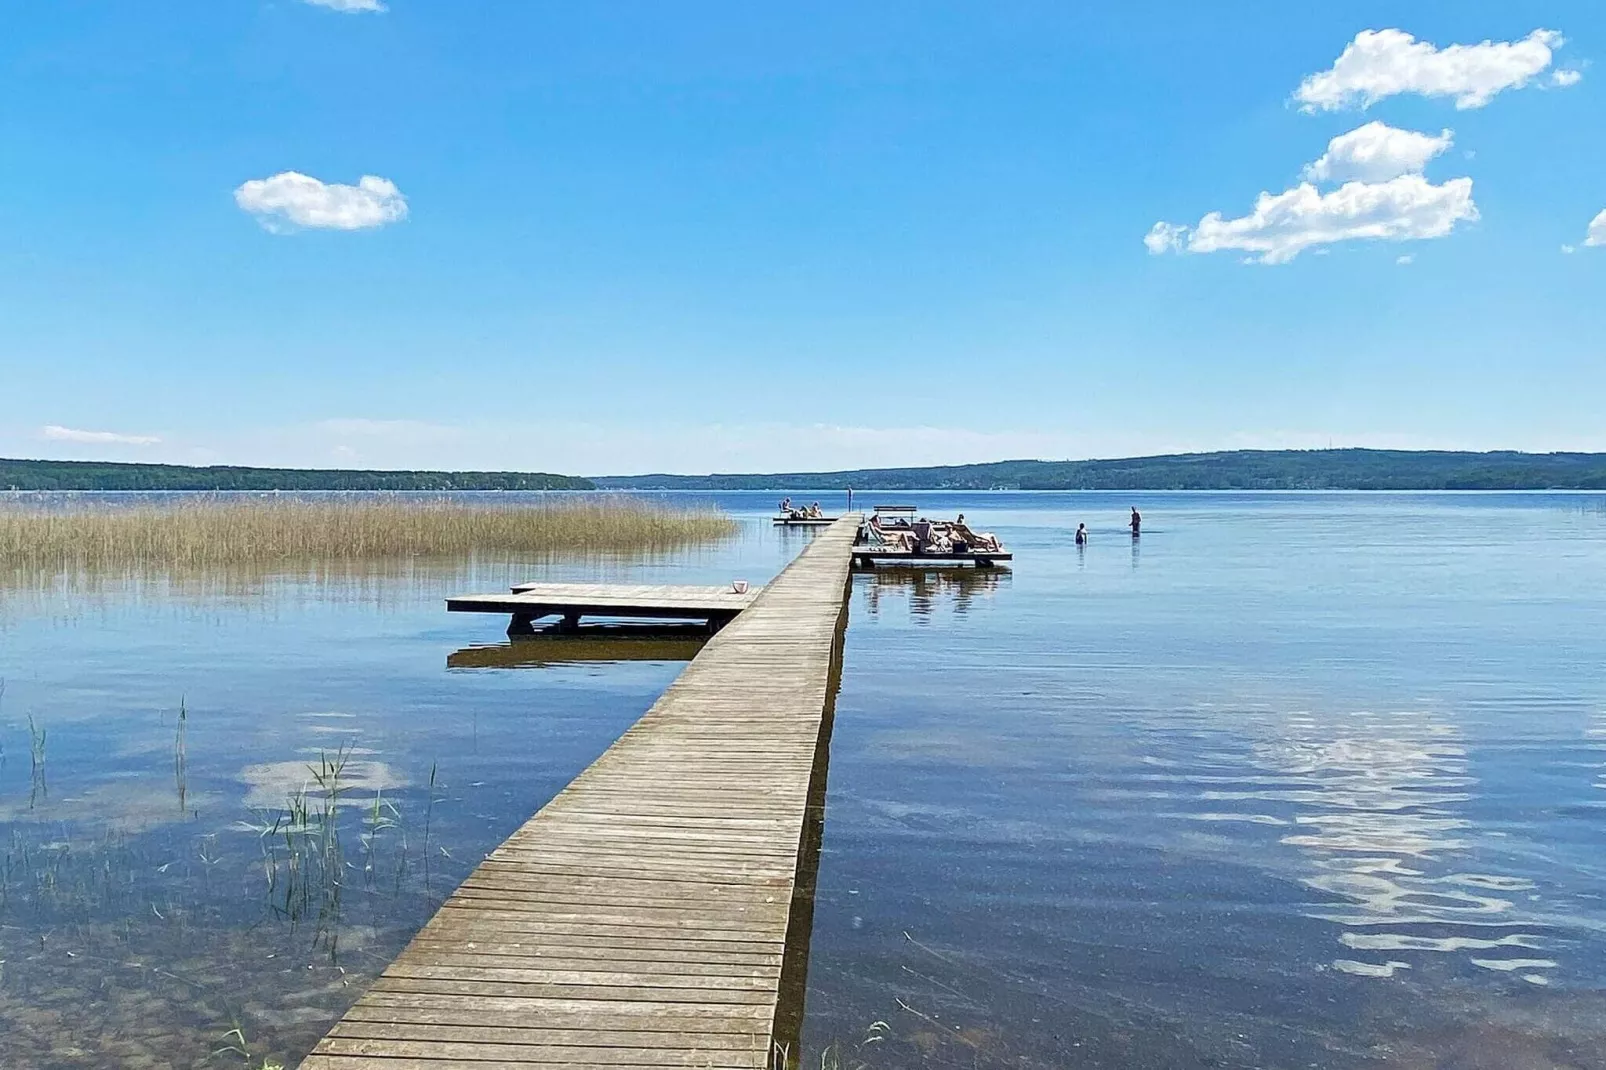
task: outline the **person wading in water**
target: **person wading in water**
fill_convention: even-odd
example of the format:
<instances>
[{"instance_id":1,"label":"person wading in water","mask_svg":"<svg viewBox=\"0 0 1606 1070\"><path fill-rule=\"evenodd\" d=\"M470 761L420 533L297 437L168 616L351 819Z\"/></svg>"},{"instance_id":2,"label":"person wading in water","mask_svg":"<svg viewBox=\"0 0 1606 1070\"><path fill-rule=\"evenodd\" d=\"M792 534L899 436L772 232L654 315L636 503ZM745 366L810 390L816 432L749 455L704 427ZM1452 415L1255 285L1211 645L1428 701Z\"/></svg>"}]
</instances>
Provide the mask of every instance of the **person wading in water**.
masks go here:
<instances>
[{"instance_id":1,"label":"person wading in water","mask_svg":"<svg viewBox=\"0 0 1606 1070\"><path fill-rule=\"evenodd\" d=\"M1080 547L1087 545L1087 533L1084 522L1079 524L1075 534L1075 544Z\"/></svg>"},{"instance_id":2,"label":"person wading in water","mask_svg":"<svg viewBox=\"0 0 1606 1070\"><path fill-rule=\"evenodd\" d=\"M1137 509L1134 506L1131 510L1131 517L1130 522L1131 533L1134 538L1139 537L1141 525L1141 517Z\"/></svg>"}]
</instances>

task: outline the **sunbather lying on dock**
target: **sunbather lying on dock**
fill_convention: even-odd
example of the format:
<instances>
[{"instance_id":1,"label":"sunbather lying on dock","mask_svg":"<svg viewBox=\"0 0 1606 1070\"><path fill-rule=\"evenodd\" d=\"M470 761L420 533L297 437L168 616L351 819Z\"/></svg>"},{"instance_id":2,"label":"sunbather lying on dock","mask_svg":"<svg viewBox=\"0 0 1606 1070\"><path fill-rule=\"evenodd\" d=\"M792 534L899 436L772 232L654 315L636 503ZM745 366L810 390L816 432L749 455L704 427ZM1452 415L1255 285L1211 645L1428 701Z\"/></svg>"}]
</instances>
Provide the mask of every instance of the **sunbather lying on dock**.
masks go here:
<instances>
[{"instance_id":1,"label":"sunbather lying on dock","mask_svg":"<svg viewBox=\"0 0 1606 1070\"><path fill-rule=\"evenodd\" d=\"M870 542L887 549L902 552L912 552L916 549L915 535L909 531L893 531L884 526L879 516L872 516L866 527Z\"/></svg>"},{"instance_id":2,"label":"sunbather lying on dock","mask_svg":"<svg viewBox=\"0 0 1606 1070\"><path fill-rule=\"evenodd\" d=\"M946 525L948 535L951 540L962 541L972 550L996 552L1001 551L1001 545L997 537L992 533L973 531L964 521L962 513L957 520Z\"/></svg>"}]
</instances>

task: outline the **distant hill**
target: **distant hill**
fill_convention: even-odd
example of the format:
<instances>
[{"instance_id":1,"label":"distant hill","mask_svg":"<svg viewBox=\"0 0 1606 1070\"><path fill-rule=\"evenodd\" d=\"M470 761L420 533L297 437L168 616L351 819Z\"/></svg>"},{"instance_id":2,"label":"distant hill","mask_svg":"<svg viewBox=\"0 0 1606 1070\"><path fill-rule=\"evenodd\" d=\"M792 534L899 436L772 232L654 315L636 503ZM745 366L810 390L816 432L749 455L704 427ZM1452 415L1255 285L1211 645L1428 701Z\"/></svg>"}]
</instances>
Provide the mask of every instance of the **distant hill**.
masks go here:
<instances>
[{"instance_id":1,"label":"distant hill","mask_svg":"<svg viewBox=\"0 0 1606 1070\"><path fill-rule=\"evenodd\" d=\"M0 490L163 491L257 491L388 490L417 491L490 490L594 490L593 482L581 478L543 473L285 469L226 466L197 467L159 464L0 459Z\"/></svg>"},{"instance_id":2,"label":"distant hill","mask_svg":"<svg viewBox=\"0 0 1606 1070\"><path fill-rule=\"evenodd\" d=\"M1330 450L1237 451L1082 461L1020 460L971 465L805 473L617 476L593 478L598 487L610 489L767 490L828 489L885 490L957 489L1130 490L1283 490L1306 489L1442 490L1606 489L1606 454L1574 453L1467 452L1338 449Z\"/></svg>"}]
</instances>

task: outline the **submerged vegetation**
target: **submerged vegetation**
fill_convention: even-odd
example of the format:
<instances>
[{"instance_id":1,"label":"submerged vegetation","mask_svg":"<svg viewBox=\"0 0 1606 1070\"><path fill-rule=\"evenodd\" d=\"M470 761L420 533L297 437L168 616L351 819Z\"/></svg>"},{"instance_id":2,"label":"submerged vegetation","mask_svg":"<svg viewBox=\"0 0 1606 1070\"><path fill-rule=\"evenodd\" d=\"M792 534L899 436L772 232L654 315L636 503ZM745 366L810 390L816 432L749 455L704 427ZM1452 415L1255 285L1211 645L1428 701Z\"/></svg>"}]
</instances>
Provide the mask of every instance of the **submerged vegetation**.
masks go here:
<instances>
[{"instance_id":1,"label":"submerged vegetation","mask_svg":"<svg viewBox=\"0 0 1606 1070\"><path fill-rule=\"evenodd\" d=\"M429 767L426 791L389 793L364 772L363 749L348 740L303 762L289 761L279 799L224 825L221 812L202 822L199 811L144 829L98 827L70 807L39 812L17 800L1 800L0 848L0 1066L242 1066L257 1070L285 1066L283 1055L305 1052L438 907L441 895L473 868L440 843L438 804L450 801L434 764ZM180 811L184 810L192 712L181 700L171 739ZM43 729L29 726L42 763Z\"/></svg>"},{"instance_id":2,"label":"submerged vegetation","mask_svg":"<svg viewBox=\"0 0 1606 1070\"><path fill-rule=\"evenodd\" d=\"M732 519L712 509L674 507L620 497L590 497L507 504L379 497L336 499L206 497L169 503L110 507L83 503L66 507L0 506L0 569L62 572L115 569L189 570L221 567L295 565L416 558L666 552L719 540L735 533Z\"/></svg>"}]
</instances>

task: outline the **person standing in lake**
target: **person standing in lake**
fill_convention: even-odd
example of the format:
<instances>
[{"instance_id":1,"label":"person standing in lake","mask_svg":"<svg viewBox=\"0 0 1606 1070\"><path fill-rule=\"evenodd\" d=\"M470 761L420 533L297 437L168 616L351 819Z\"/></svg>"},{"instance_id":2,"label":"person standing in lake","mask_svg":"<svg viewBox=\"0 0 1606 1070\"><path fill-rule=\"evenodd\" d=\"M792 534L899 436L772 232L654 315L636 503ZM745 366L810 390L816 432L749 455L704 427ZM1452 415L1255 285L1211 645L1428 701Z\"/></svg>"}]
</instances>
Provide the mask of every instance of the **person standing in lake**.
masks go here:
<instances>
[{"instance_id":1,"label":"person standing in lake","mask_svg":"<svg viewBox=\"0 0 1606 1070\"><path fill-rule=\"evenodd\" d=\"M1131 507L1130 527L1132 536L1136 538L1140 536L1141 520L1141 515L1135 507Z\"/></svg>"},{"instance_id":2,"label":"person standing in lake","mask_svg":"<svg viewBox=\"0 0 1606 1070\"><path fill-rule=\"evenodd\" d=\"M1079 523L1078 527L1075 533L1075 544L1079 547L1084 547L1087 543L1087 532L1085 527L1085 523Z\"/></svg>"}]
</instances>

